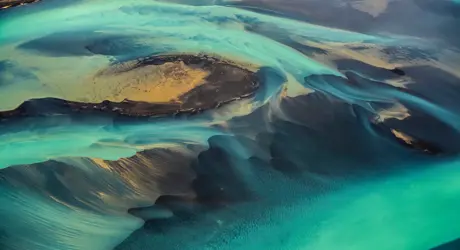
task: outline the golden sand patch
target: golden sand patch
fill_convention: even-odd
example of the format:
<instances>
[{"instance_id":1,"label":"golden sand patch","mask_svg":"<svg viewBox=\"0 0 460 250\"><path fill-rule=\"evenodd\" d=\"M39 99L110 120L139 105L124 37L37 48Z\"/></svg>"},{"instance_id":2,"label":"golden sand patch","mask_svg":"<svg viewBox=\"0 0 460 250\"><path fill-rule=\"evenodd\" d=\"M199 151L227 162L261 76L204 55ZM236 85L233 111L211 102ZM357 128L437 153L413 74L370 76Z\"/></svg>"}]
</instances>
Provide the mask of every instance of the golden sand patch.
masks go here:
<instances>
[{"instance_id":1,"label":"golden sand patch","mask_svg":"<svg viewBox=\"0 0 460 250\"><path fill-rule=\"evenodd\" d=\"M102 72L94 77L92 81L82 83L80 86L73 91L65 94L65 99L76 99L77 101L92 102L100 102L107 100L117 102L127 99L135 101L156 102L162 102L177 101L177 98L183 94L204 83L209 73L203 70L189 67L181 62L170 62L160 65L149 65L118 73L112 73Z\"/></svg>"},{"instance_id":2,"label":"golden sand patch","mask_svg":"<svg viewBox=\"0 0 460 250\"><path fill-rule=\"evenodd\" d=\"M407 144L411 145L413 140L413 138L401 132L394 129L391 129L391 131L394 135L396 137L400 139L406 143Z\"/></svg>"},{"instance_id":3,"label":"golden sand patch","mask_svg":"<svg viewBox=\"0 0 460 250\"><path fill-rule=\"evenodd\" d=\"M378 117L377 121L379 122L383 122L387 119L394 118L394 119L403 120L410 116L409 110L406 107L399 103L395 103L391 108L385 109L378 112Z\"/></svg>"},{"instance_id":4,"label":"golden sand patch","mask_svg":"<svg viewBox=\"0 0 460 250\"><path fill-rule=\"evenodd\" d=\"M287 80L285 84L285 87L281 95L283 97L295 97L303 95L306 95L314 92L314 90L306 87L300 83L295 79L293 75L289 74L287 74Z\"/></svg>"}]
</instances>

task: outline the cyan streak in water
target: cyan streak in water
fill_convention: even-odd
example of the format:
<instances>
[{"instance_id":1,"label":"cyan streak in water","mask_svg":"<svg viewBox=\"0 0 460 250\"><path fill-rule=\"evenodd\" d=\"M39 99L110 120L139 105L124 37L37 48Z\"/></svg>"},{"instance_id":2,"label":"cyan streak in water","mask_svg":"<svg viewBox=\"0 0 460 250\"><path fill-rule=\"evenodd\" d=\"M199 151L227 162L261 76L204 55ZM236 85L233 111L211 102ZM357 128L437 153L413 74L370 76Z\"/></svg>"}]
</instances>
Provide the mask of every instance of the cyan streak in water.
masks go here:
<instances>
[{"instance_id":1,"label":"cyan streak in water","mask_svg":"<svg viewBox=\"0 0 460 250\"><path fill-rule=\"evenodd\" d=\"M163 147L172 144L204 144L210 136L225 133L209 127L209 121L202 119L171 120L165 119L153 119L144 123L138 122L130 124L114 124L111 118L95 119L88 124L80 122L64 116L56 116L43 119L38 118L31 121L34 125L30 127L26 124L14 126L16 130L19 126L19 131L9 132L10 128L3 126L0 142L1 147L0 154L0 169L15 165L36 163L56 158L69 156L92 157L110 160L116 160L122 157L128 157L133 155L137 152L148 148Z\"/></svg>"},{"instance_id":2,"label":"cyan streak in water","mask_svg":"<svg viewBox=\"0 0 460 250\"><path fill-rule=\"evenodd\" d=\"M262 200L232 205L232 211L223 210L204 215L194 224L182 225L167 234L149 235L132 243L140 249L156 248L161 249L272 249L276 250L307 249L320 250L339 249L425 249L452 240L460 235L460 223L451 223L460 208L457 180L460 176L458 161L438 163L418 173L410 171L401 176L391 176L372 183L357 182L340 191L325 194L321 198L307 199L308 189L301 180L291 179L275 171L269 171L249 162L245 145L223 140L222 146L232 158L239 175ZM254 99L256 108L267 101L274 101L288 75L292 75L302 84L333 95L348 102L368 107L366 102L388 102L399 101L412 104L458 129L458 116L425 100L389 87L375 88L351 88L318 80L305 83L303 78L315 75L334 75L336 80L345 78L341 73L318 63L291 48L257 34L244 31L242 25L256 25L288 31L294 36L320 41L351 43L365 42L385 46L412 43L412 41L372 36L331 29L224 7L194 7L144 1L76 1L72 6L46 10L56 2L45 2L2 14L0 46L1 60L15 60L19 48L8 46L22 44L49 34L72 30L107 33L134 37L134 42L124 45L141 44L137 49L127 54L119 53L112 57L121 61L163 52L204 52L227 56L265 66L266 86ZM56 117L46 121L34 120L32 126L15 127L13 132L4 127L0 139L0 168L21 164L28 164L66 156L78 156L114 159L130 156L143 149L171 143L193 143L206 144L208 139L217 134L224 134L220 129L209 127L209 117L201 117L184 120L153 119L144 123L113 125L111 119L79 123L63 117ZM108 249L115 246L142 224L139 220L125 215L103 215L67 207L18 190L2 188L0 194L0 212L7 219L1 223L12 226L7 234L25 234L32 244L6 240L9 248L20 250L32 246L36 249ZM221 221L222 226L209 226L208 219ZM7 91L28 87L19 84ZM108 64L109 57L98 55ZM71 62L78 63L78 54ZM89 65L82 73L89 72ZM75 65L69 63L69 71Z\"/></svg>"},{"instance_id":3,"label":"cyan streak in water","mask_svg":"<svg viewBox=\"0 0 460 250\"><path fill-rule=\"evenodd\" d=\"M428 101L423 98L392 86L371 81L352 73L346 75L353 80L353 84L349 84L342 78L327 76L319 76L307 77L306 80L307 85L313 89L331 94L346 101L347 102L357 104L366 108L370 109L371 113L376 111L366 105L371 102L392 103L398 102L411 105L442 121L456 130L460 132L460 115L453 110L448 110Z\"/></svg>"}]
</instances>

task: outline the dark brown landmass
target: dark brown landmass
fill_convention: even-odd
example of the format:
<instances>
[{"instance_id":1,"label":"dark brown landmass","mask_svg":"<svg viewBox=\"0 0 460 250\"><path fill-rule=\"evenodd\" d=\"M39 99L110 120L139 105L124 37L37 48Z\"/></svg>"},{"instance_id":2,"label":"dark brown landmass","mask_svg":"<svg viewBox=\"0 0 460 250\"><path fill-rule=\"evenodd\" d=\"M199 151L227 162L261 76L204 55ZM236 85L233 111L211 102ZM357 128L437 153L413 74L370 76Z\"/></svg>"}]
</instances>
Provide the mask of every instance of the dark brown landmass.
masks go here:
<instances>
[{"instance_id":1,"label":"dark brown landmass","mask_svg":"<svg viewBox=\"0 0 460 250\"><path fill-rule=\"evenodd\" d=\"M0 9L4 9L8 8L15 7L28 4L33 3L40 1L41 0L0 0Z\"/></svg>"},{"instance_id":2,"label":"dark brown landmass","mask_svg":"<svg viewBox=\"0 0 460 250\"><path fill-rule=\"evenodd\" d=\"M177 74L175 70L163 71L165 79L176 78L174 82L155 86L157 93L174 96L174 98L166 98L170 101L156 101L160 97L152 98L152 102L146 101L130 100L130 97L136 97L136 95L126 96L121 102L105 100L101 102L82 102L72 101L56 98L47 98L33 99L26 101L14 110L0 112L0 120L4 121L10 118L79 113L102 114L100 113L138 117L147 117L183 114L192 114L217 107L236 100L252 96L259 87L260 83L256 73L220 59L205 56L183 55L175 55L171 56L165 56L151 57L138 61L135 65L118 67L102 74L114 76L123 72L130 71L150 65L160 65L170 63L180 63L189 67L206 73L200 82L192 84L179 78L189 78L191 74ZM148 89L145 89L146 94L144 99L149 100ZM180 88L182 90L174 92L174 87ZM186 84L186 88L181 88L181 86Z\"/></svg>"}]
</instances>

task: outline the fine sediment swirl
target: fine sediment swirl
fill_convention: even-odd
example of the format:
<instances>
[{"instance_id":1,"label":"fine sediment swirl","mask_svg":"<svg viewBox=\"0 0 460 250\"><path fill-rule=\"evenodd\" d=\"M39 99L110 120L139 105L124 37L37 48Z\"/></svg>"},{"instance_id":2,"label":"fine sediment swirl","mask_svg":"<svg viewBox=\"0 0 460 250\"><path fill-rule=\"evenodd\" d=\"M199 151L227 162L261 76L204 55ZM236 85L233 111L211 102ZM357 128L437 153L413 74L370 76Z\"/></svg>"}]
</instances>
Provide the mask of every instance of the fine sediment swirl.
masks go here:
<instances>
[{"instance_id":1,"label":"fine sediment swirl","mask_svg":"<svg viewBox=\"0 0 460 250\"><path fill-rule=\"evenodd\" d=\"M436 3L430 0L398 1L350 1L346 4L335 1L220 0L172 1L130 0L45 0L19 6L26 1L0 1L0 118L0 250L66 250L145 249L182 250L225 249L234 250L427 249L443 250L456 245L460 236L460 223L455 223L460 205L458 178L460 174L460 37L449 29L458 23L457 2L448 0Z\"/></svg>"}]
</instances>

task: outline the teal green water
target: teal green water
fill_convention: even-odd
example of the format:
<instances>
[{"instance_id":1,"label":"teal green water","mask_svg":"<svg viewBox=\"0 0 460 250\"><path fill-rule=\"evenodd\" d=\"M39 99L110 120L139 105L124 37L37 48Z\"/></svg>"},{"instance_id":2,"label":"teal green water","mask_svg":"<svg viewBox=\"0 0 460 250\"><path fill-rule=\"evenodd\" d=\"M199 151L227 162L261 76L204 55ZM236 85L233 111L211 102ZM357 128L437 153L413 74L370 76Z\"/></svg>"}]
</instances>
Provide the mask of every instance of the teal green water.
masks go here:
<instances>
[{"instance_id":1,"label":"teal green water","mask_svg":"<svg viewBox=\"0 0 460 250\"><path fill-rule=\"evenodd\" d=\"M456 239L460 232L460 228L456 215L460 205L458 177L460 173L458 160L436 164L418 173L410 171L397 176L364 182L356 182L339 191L326 194L312 199L308 197L308 191L276 174L270 174L271 185L265 185L265 195L269 201L252 202L233 206L230 210L204 215L203 222L189 223L175 227L173 231L157 235L140 236L133 238L131 244L122 245L118 249L145 249L154 245L162 249L234 249L251 250L255 249L304 250L325 250L339 248L349 250L374 249L382 250L401 249L415 250L420 249L428 249ZM219 221L219 226L215 227L211 226L213 221Z\"/></svg>"},{"instance_id":2,"label":"teal green water","mask_svg":"<svg viewBox=\"0 0 460 250\"><path fill-rule=\"evenodd\" d=\"M337 60L343 57L386 71L400 65L410 69L421 65L439 68L454 74L457 69L448 49L429 39L370 32L366 34L331 28L224 6L192 6L144 0L107 1L103 0L83 0L60 6L55 0L4 11L0 17L0 62L10 62L19 69L31 73L35 77L6 78L0 70L0 79L16 79L0 84L0 111L13 109L28 99L47 97L74 97L71 92L96 72L114 64L154 54L180 53L216 55L268 69L263 90L240 105L232 104L223 109L181 119L160 118L126 123L115 123L112 118L76 119L65 116L26 119L16 124L0 123L0 169L12 171L0 176L0 216L5 219L0 226L0 247L6 244L8 250L97 250L101 249L220 250L370 250L409 250L428 249L460 237L460 223L458 215L460 208L460 164L457 154L428 158L423 150L419 151L398 145L393 137L376 140L376 143L389 143L394 150L381 155L362 155L363 161L344 157L348 162L334 162L348 152L335 152L333 146L345 144L348 148L359 147L360 133L351 141L325 137L319 138L299 136L292 144L297 146L285 145L277 152L275 146L255 150L252 146L224 139L225 156L231 166L237 170L235 175L257 198L230 203L222 209L199 210L192 221L171 227L167 232L143 233L143 221L126 213L132 204L153 205L157 196L141 193L137 189L125 190L117 185L129 178L107 169L96 168L80 157L114 160L130 157L145 150L159 148L185 148L191 145L209 147L211 138L240 136L254 142L259 134L247 128L263 120L260 130L277 138L278 121L302 126L304 132L344 126L344 135L351 133L346 126L331 118L328 123L310 127L290 117L280 101L283 88L295 85L305 93L321 93L325 103L345 103L356 120L363 120L362 128L370 138L380 136L373 127L381 110L378 106L403 104L444 125L443 129L457 133L460 128L460 119L457 108L410 91L406 85L415 82L409 75L381 83L371 73L339 70ZM294 177L253 161L256 150L264 151L269 163L285 156L285 165L297 161L292 156L309 150L339 169L351 166L368 170L372 164L382 164L381 168L399 170L371 177L339 178L308 171L317 167L302 162L297 166L302 172ZM91 176L93 183L108 179L105 189L92 190L92 185L80 185L95 197L96 202L73 190L64 180L65 174L34 171L30 165L52 160L62 162ZM49 174L64 184L63 192L83 204L106 204L95 212L63 201L40 190L54 189ZM92 41L100 42L99 37L113 41L112 47L100 53L84 54L85 46ZM305 106L305 120L314 120L318 117L335 117L328 107L319 106L313 112ZM231 123L264 109L263 117L246 127ZM306 175L321 182L327 191L314 193ZM113 205L110 201L121 189L129 202ZM369 82L347 82L350 72L358 74ZM387 162L393 155L404 154L408 162ZM325 50L320 53L302 53L301 47ZM33 184L19 183L12 176L22 176ZM35 41L44 37L55 43L43 45ZM213 159L216 170L225 165L219 159ZM323 75L334 77L314 80L308 77ZM411 156L431 160L413 162ZM161 176L162 171L151 166L154 172ZM272 34L280 34L280 39L271 39ZM288 46L289 42L300 46L295 48ZM368 116L360 117L360 112L367 112ZM325 150L323 144L334 145ZM129 166L123 171L130 172Z\"/></svg>"},{"instance_id":3,"label":"teal green water","mask_svg":"<svg viewBox=\"0 0 460 250\"><path fill-rule=\"evenodd\" d=\"M327 196L315 203L308 205L302 205L278 209L269 214L269 218L278 218L279 220L271 220L266 227L260 226L250 234L237 238L227 249L234 249L238 246L245 245L240 249L316 249L320 250L337 248L354 250L363 249L406 249L410 250L425 249L436 246L441 242L446 242L456 239L460 232L459 222L455 219L460 206L458 176L459 162L448 162L435 167L436 169L424 171L416 174L406 174L405 176L381 180L374 183L364 184Z\"/></svg>"},{"instance_id":4,"label":"teal green water","mask_svg":"<svg viewBox=\"0 0 460 250\"><path fill-rule=\"evenodd\" d=\"M15 108L27 99L45 97L59 97L63 95L47 88L53 84L62 90L70 88L78 88L82 78L93 73L95 68L103 69L109 65L111 60L128 60L141 55L148 55L154 53L208 53L220 55L275 69L286 77L291 76L302 85L315 89L328 92L349 102L368 108L366 101L381 101L390 103L400 99L419 105L430 113L457 129L460 125L456 114L416 97L392 90L381 90L339 89L329 88L327 84L305 83L304 78L314 74L328 74L343 76L340 72L333 68L310 58L296 50L278 42L258 34L246 32L242 27L252 25L276 31L288 32L289 36L298 40L317 41L324 43L339 43L356 44L367 47L400 45L424 47L422 40L403 36L387 37L368 35L324 27L286 19L272 17L227 7L213 6L197 7L151 1L80 1L69 6L60 8L58 12L46 5L33 5L17 12L6 13L0 24L0 32L5 35L0 38L0 60L9 60L17 62L21 66L38 74L36 79L21 81L1 87L0 96L0 109L6 110ZM103 123L94 126L68 124L65 128L51 126L45 129L35 128L11 134L1 134L1 144L6 145L0 153L0 167L38 162L55 157L74 156L89 156L112 160L133 155L137 150L124 140L131 135L135 137L147 130L167 129L165 138L170 135L176 139L172 128L178 126L180 138L189 138L193 142L196 134L180 128L187 125L168 125L144 124L127 128L120 127L113 131ZM50 34L66 31L70 28L76 32L82 32L90 40L93 33L108 35L121 35L129 37L128 41L119 45L121 50L134 46L139 49L120 56L95 55L78 57L70 55L58 57L35 51L26 52L14 46L21 42L28 41ZM282 89L282 83L278 82L272 84L267 84L265 94L253 102L253 109L265 103ZM124 147L108 148L98 141L117 141ZM69 139L74 143L69 147L62 147ZM161 139L152 139L143 144L150 144ZM27 137L25 142L16 139ZM66 43L54 45L65 47ZM39 152L33 148L40 148Z\"/></svg>"}]
</instances>

